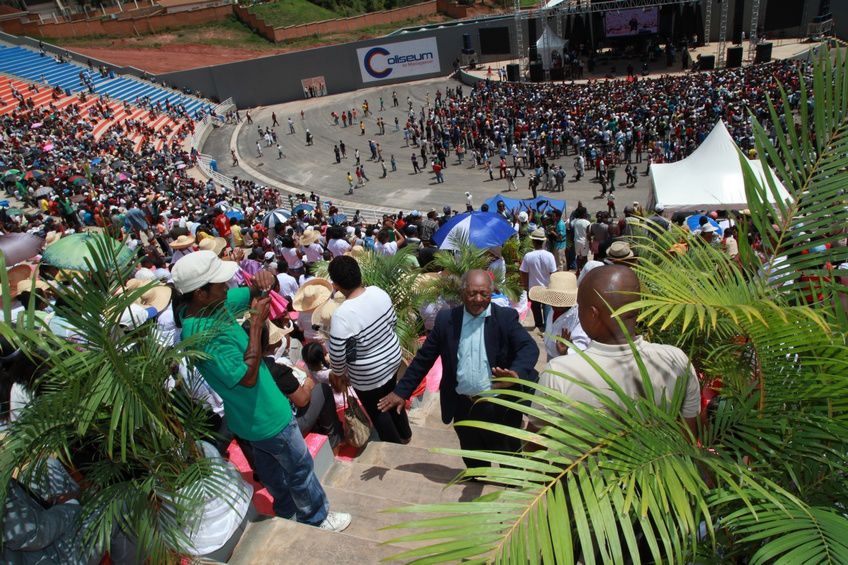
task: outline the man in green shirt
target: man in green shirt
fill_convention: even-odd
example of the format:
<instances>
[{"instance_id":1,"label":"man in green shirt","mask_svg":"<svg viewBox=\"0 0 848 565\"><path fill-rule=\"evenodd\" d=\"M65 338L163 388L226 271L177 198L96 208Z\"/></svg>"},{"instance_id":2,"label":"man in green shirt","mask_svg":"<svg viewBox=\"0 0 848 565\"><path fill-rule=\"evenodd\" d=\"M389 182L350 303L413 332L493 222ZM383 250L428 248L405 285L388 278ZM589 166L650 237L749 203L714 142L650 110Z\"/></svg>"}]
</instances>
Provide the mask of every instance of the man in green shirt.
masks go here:
<instances>
[{"instance_id":1,"label":"man in green shirt","mask_svg":"<svg viewBox=\"0 0 848 565\"><path fill-rule=\"evenodd\" d=\"M274 498L274 511L278 516L333 531L343 531L351 522L350 514L329 512L329 502L313 470L313 462L292 413L291 405L276 385L262 359L261 333L270 311L270 300L266 294L278 281L272 273L262 270L255 274L251 287L229 289L227 284L240 268L236 262L222 261L213 251L199 251L184 257L173 266L172 274L173 282L182 299L176 313L182 325L183 340L199 335L199 345L207 356L196 365L208 383L223 400L229 428L241 438L249 441L253 449L255 469ZM236 316L249 308L253 311L249 334L237 323Z\"/></svg>"}]
</instances>

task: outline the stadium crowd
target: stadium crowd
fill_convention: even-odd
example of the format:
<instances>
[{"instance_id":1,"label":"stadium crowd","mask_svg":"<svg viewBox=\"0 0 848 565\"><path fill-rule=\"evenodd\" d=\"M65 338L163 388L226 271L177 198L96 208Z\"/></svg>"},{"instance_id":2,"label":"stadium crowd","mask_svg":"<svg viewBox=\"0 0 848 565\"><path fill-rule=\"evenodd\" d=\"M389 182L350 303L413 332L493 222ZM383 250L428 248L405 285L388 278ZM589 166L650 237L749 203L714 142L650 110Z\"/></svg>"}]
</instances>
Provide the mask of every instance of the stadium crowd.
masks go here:
<instances>
[{"instance_id":1,"label":"stadium crowd","mask_svg":"<svg viewBox=\"0 0 848 565\"><path fill-rule=\"evenodd\" d=\"M110 109L98 102L82 112L76 105L40 108L5 115L1 158L6 189L33 211L0 210L3 233L28 232L45 238L45 250L78 231L105 231L132 248L138 263L133 284L151 284L157 297L130 310L121 323L131 328L146 323L158 326L170 346L212 324L226 328L213 358L180 370L205 383L203 395L222 455L235 437L257 476L274 496L274 513L333 531L345 530L352 517L332 511L300 438L312 432L326 434L335 452L354 440L338 419L338 391L352 388L380 439L405 444L411 436L404 405L438 356L458 358L455 368L446 363L442 386L444 421L475 418L518 425L513 414L477 413L472 400L491 384L490 375L538 379L534 367L540 349L517 320L531 311L549 361L568 353L553 337L565 337L587 352L596 343L621 349L622 335L609 333L609 318L584 329L576 313L580 287L638 291L638 281L626 266L636 260L632 244L642 218L662 227L686 224L686 214L666 219L661 208L645 211L637 201L622 208L623 217L577 204L572 211L494 208L513 229L524 251L508 266L499 248L489 249L489 272L516 268L524 291L517 301L502 296L485 270L464 273L461 304L438 301L422 310L426 340L402 380L395 375L401 358L392 303L384 289L364 286L360 264L365 254L394 255L406 247L411 266L436 272L434 235L458 213L451 209L387 213L377 225L346 216L313 194L290 196L286 204L277 192L237 178L229 191L189 175L197 156L182 149L181 139L192 131L192 122L183 120L178 137L159 150L144 125L124 119L95 138L91 118L108 116ZM460 87L436 96L417 116L411 108L405 135L413 145L430 144L429 154L445 162L446 151L469 152L478 165L512 158L510 175L528 167L534 176L548 175L547 156L582 155L600 176L617 163L674 161L688 155L721 118L742 149L753 148L747 110L766 123L765 101L783 82L796 106L799 102L796 62L779 62L739 69L635 81L593 82L582 85L517 85L487 81L466 95ZM35 278L40 307L49 317L51 285L59 284L61 266L39 261L39 249L19 265L10 265L12 317L22 314ZM672 252L685 253L691 238L700 238L737 257L739 237L748 237L765 254L770 250L755 234L736 234L733 213L701 214ZM679 375L690 376L682 416L691 423L699 413L698 382L686 355L675 349L668 366L656 367L657 382L670 390ZM4 403L7 418L26 405L31 374L5 372ZM240 515L220 529L215 543L184 548L187 553L219 557L248 511L234 506L229 511ZM458 434L462 447L512 449L490 434ZM210 309L244 310L250 305L254 314L247 320L208 315ZM494 345L482 324L492 315L506 341ZM328 277L315 276L323 261L329 261ZM136 132L145 137L139 146L128 138ZM73 341L75 333L64 324L64 335Z\"/></svg>"}]
</instances>

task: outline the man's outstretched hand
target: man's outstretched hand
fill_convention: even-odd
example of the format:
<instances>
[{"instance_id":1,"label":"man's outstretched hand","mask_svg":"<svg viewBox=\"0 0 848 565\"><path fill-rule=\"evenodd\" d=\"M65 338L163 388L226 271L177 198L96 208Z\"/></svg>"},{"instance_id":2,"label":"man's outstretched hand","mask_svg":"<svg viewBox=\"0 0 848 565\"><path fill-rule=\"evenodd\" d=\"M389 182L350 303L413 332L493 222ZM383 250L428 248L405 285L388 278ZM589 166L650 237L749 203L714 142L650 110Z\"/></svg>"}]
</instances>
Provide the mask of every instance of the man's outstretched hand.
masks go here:
<instances>
[{"instance_id":1,"label":"man's outstretched hand","mask_svg":"<svg viewBox=\"0 0 848 565\"><path fill-rule=\"evenodd\" d=\"M518 378L517 372L513 370L497 367L492 367L492 373L493 377L498 378ZM492 384L492 389L508 388L512 386L512 383L497 382Z\"/></svg>"},{"instance_id":2,"label":"man's outstretched hand","mask_svg":"<svg viewBox=\"0 0 848 565\"><path fill-rule=\"evenodd\" d=\"M405 406L406 401L402 398L393 392L392 392L378 401L378 409L382 412L386 412L394 408L399 415Z\"/></svg>"}]
</instances>

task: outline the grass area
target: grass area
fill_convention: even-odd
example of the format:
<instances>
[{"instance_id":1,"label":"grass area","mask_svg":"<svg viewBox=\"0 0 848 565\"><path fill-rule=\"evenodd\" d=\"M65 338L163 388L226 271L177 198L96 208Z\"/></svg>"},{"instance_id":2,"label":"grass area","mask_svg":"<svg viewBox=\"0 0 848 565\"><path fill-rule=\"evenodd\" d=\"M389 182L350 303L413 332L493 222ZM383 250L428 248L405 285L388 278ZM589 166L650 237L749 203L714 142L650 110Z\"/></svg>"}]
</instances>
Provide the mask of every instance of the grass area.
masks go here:
<instances>
[{"instance_id":1,"label":"grass area","mask_svg":"<svg viewBox=\"0 0 848 565\"><path fill-rule=\"evenodd\" d=\"M279 51L282 46L274 44L254 32L235 17L231 17L223 21L179 28L139 37L107 36L102 35L73 38L64 38L46 39L49 43L66 47L80 46L99 47L124 47L157 48L163 45L196 44L255 50L264 50Z\"/></svg>"},{"instance_id":2,"label":"grass area","mask_svg":"<svg viewBox=\"0 0 848 565\"><path fill-rule=\"evenodd\" d=\"M445 21L446 17L437 15L430 17L414 18L392 23L373 26L354 31L342 33L323 35L317 35L288 41L280 45L292 50L306 49L322 45L343 43L356 41L369 38L382 36L400 28L423 25Z\"/></svg>"},{"instance_id":3,"label":"grass area","mask_svg":"<svg viewBox=\"0 0 848 565\"><path fill-rule=\"evenodd\" d=\"M322 7L307 0L275 0L277 1L251 6L251 11L258 16L263 18L271 27L281 27L338 18L340 14L332 10Z\"/></svg>"}]
</instances>

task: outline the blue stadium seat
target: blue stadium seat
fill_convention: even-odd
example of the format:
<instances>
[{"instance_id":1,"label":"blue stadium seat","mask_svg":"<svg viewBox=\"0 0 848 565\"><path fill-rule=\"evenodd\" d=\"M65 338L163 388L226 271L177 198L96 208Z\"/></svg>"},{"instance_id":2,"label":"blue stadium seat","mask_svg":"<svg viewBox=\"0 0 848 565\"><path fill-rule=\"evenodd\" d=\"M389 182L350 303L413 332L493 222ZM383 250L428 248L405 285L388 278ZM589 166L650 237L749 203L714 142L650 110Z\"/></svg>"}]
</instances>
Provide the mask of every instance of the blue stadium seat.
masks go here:
<instances>
[{"instance_id":1,"label":"blue stadium seat","mask_svg":"<svg viewBox=\"0 0 848 565\"><path fill-rule=\"evenodd\" d=\"M153 105L160 101L164 109L166 101L173 105L182 105L189 114L194 117L198 111L208 112L213 105L193 97L184 95L142 80L112 73L105 77L83 65L73 62L58 64L52 56L42 56L37 52L21 47L9 47L0 45L0 72L41 83L46 81L50 86L60 86L63 90L76 93L87 89L80 79L80 72L89 77L97 94L104 94L114 99L136 105L139 98L148 97Z\"/></svg>"}]
</instances>

